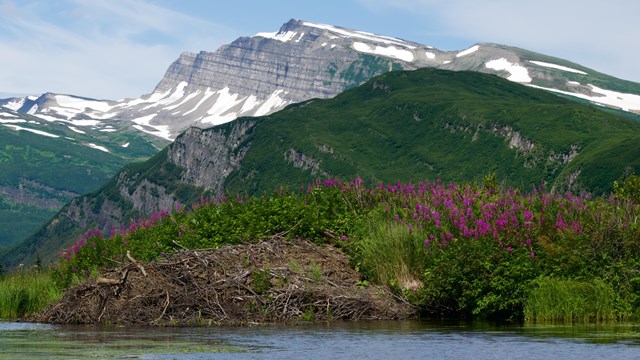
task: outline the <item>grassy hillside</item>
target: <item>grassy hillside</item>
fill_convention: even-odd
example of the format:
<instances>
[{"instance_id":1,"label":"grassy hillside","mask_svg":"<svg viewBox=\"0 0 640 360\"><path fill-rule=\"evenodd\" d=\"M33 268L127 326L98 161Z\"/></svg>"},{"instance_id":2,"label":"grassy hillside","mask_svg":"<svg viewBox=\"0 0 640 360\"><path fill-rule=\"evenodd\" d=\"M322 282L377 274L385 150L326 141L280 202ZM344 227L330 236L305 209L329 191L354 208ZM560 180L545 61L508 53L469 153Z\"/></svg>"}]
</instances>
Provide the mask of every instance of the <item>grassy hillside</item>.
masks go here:
<instances>
[{"instance_id":1,"label":"grassy hillside","mask_svg":"<svg viewBox=\"0 0 640 360\"><path fill-rule=\"evenodd\" d=\"M38 118L17 113L3 108L0 112L0 119L4 119L0 125L0 247L11 245L25 238L55 214L72 197L95 190L101 186L125 164L131 161L145 159L157 151L156 145L131 131L119 131L114 134L89 129L74 131L59 123L48 123ZM100 150L94 147L103 147L110 152Z\"/></svg>"},{"instance_id":2,"label":"grassy hillside","mask_svg":"<svg viewBox=\"0 0 640 360\"><path fill-rule=\"evenodd\" d=\"M640 140L640 124L612 113L576 103L546 92L516 84L492 75L477 73L424 69L411 72L394 72L383 75L329 100L312 100L291 106L275 114L258 118L244 118L206 130L197 136L216 133L216 138L225 137L218 159L191 159L192 169L185 169L170 162L167 153L190 142L188 157L201 152L195 147L200 142L184 134L165 151L144 163L129 166L98 191L75 200L37 233L2 258L6 265L27 258L33 260L35 252L53 256L89 228L97 227L107 234L113 226L118 228L143 214L142 210L134 211L131 198L137 196L140 203L174 204L176 200L188 205L205 193L205 189L179 180L210 162L234 158L237 165L225 177L224 190L232 196L261 194L282 188L295 189L318 178L363 178L366 184L440 178L445 181L478 180L493 173L498 183L526 190L545 184L550 191L561 192L568 190L609 193L614 180L640 169L640 150L636 145ZM243 136L231 138L242 127L248 129ZM147 214L162 209L148 207Z\"/></svg>"},{"instance_id":3,"label":"grassy hillside","mask_svg":"<svg viewBox=\"0 0 640 360\"><path fill-rule=\"evenodd\" d=\"M368 181L406 181L423 177L455 181L477 179L491 172L508 185L527 189L545 183L560 190L570 188L601 193L610 190L611 183L630 169L640 169L639 152L630 145L640 140L640 124L600 110L563 99L557 96L509 82L494 76L468 72L452 72L424 69L413 72L396 72L383 75L356 89L346 92L331 100L318 100L296 105L263 119L249 140L252 145L242 162L242 168L228 177L227 188L232 192L258 193L285 185L292 186L321 175L320 170L333 176L352 177L357 175ZM315 161L317 169L294 169L284 154L292 149ZM570 184L568 177L577 173L577 180ZM522 144L517 146L517 136Z\"/></svg>"}]
</instances>

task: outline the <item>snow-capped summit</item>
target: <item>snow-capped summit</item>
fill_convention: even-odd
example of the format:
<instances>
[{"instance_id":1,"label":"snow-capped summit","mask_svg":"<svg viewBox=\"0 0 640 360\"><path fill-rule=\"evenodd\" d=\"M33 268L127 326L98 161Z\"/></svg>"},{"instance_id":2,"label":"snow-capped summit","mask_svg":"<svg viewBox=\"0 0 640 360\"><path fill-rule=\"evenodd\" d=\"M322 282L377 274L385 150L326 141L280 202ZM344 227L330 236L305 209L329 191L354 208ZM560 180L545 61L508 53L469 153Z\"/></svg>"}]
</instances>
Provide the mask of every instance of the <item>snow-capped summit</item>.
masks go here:
<instances>
[{"instance_id":1,"label":"snow-capped summit","mask_svg":"<svg viewBox=\"0 0 640 360\"><path fill-rule=\"evenodd\" d=\"M189 126L208 127L227 122L241 116L261 116L281 109L289 104L313 98L328 98L384 72L403 69L410 70L425 67L435 67L453 70L469 70L493 73L519 83L585 99L604 106L640 113L640 84L615 79L570 62L512 47L486 43L475 44L459 51L442 51L433 47L393 37L374 34L335 26L291 19L276 32L261 32L253 36L243 37L212 52L184 53L169 67L164 76L153 91L136 99L113 101L96 100L66 95L46 94L37 98L16 98L0 100L1 106L81 129L85 126L97 127L106 126L112 121L126 122L134 129L155 137L171 141Z\"/></svg>"}]
</instances>

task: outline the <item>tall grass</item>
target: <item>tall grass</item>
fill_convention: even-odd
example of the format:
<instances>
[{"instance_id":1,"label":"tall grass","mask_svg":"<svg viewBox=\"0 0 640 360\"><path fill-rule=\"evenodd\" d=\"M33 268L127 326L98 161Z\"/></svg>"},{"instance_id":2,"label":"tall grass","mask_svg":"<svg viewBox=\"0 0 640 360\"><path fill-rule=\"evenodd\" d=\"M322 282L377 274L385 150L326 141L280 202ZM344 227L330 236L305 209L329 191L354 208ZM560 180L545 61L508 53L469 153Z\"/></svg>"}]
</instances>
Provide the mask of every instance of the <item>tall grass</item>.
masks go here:
<instances>
[{"instance_id":1,"label":"tall grass","mask_svg":"<svg viewBox=\"0 0 640 360\"><path fill-rule=\"evenodd\" d=\"M611 286L599 279L594 279L587 281L580 281L549 278L542 278L538 287L533 290L525 303L524 315L527 320L536 321L543 321L580 322L614 320L619 317L615 308L615 294Z\"/></svg>"},{"instance_id":2,"label":"tall grass","mask_svg":"<svg viewBox=\"0 0 640 360\"><path fill-rule=\"evenodd\" d=\"M423 240L409 232L407 226L397 223L389 222L377 216L372 216L364 223L364 233L354 239L355 243L354 255L357 259L360 270L367 272L367 277L379 283L391 285L402 290L414 290L422 286L420 279L424 266L424 247Z\"/></svg>"},{"instance_id":3,"label":"tall grass","mask_svg":"<svg viewBox=\"0 0 640 360\"><path fill-rule=\"evenodd\" d=\"M48 273L44 273L33 271L12 274L0 279L0 318L7 318L14 319L24 317L34 313L42 309L48 305L60 299L62 295L62 291L55 285Z\"/></svg>"}]
</instances>

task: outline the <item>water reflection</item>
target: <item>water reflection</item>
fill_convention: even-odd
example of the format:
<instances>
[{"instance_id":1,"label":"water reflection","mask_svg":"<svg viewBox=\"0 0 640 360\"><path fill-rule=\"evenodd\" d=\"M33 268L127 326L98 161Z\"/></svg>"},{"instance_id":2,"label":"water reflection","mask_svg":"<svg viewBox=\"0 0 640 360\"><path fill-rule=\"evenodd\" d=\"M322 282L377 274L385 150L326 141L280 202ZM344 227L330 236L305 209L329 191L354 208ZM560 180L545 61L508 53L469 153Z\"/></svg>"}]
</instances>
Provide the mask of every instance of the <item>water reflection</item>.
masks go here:
<instances>
[{"instance_id":1,"label":"water reflection","mask_svg":"<svg viewBox=\"0 0 640 360\"><path fill-rule=\"evenodd\" d=\"M626 323L570 325L544 324L498 325L486 323L419 322L415 321L373 322L342 322L284 327L279 326L240 328L138 328L59 326L5 322L0 322L0 359L76 359L95 358L120 359L125 358L158 359L260 359L268 358L289 359L352 359L365 357L371 359L410 359L414 358L449 359L640 359L640 325Z\"/></svg>"}]
</instances>

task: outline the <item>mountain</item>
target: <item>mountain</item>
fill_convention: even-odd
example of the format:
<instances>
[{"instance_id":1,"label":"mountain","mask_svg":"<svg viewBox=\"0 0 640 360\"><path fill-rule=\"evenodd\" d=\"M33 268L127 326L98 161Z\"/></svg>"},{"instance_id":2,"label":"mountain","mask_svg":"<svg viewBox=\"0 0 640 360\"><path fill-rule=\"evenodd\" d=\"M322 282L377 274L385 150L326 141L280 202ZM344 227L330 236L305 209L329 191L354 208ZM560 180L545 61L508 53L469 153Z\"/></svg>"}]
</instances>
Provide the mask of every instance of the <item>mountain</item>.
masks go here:
<instances>
[{"instance_id":1,"label":"mountain","mask_svg":"<svg viewBox=\"0 0 640 360\"><path fill-rule=\"evenodd\" d=\"M429 46L401 39L333 26L291 19L276 32L243 37L213 52L183 53L169 68L153 92L135 99L99 100L79 96L47 93L37 97L0 99L0 132L4 146L0 171L0 204L0 247L14 243L33 231L72 197L96 189L127 162L147 158L184 132L194 133L190 126L204 128L228 122L240 116L264 116L301 101L331 98L376 76L392 70L412 70L426 67L453 70L469 70L494 74L531 87L537 87L586 104L590 103L636 120L640 120L640 85L608 76L568 61L504 45L481 43L459 51L442 51ZM222 170L213 167L205 173L207 177L221 178L235 166L231 160ZM144 207L142 193L135 211L142 214L158 206L154 203ZM219 185L209 190L216 194L226 187ZM207 182L204 174L194 174L200 181ZM114 224L120 224L120 216L115 216ZM72 148L81 153L69 154ZM41 149L37 153L26 149Z\"/></svg>"},{"instance_id":2,"label":"mountain","mask_svg":"<svg viewBox=\"0 0 640 360\"><path fill-rule=\"evenodd\" d=\"M98 189L122 167L127 163L147 159L158 151L158 147L164 145L155 140L142 138L137 131L128 131L115 122L103 127L88 124L93 120L75 120L64 123L47 121L40 117L36 117L0 107L0 177L0 247L11 245L25 238L54 215L66 203L74 197ZM86 122L82 128L73 124Z\"/></svg>"},{"instance_id":3,"label":"mountain","mask_svg":"<svg viewBox=\"0 0 640 360\"><path fill-rule=\"evenodd\" d=\"M87 229L98 226L104 233L124 225L131 219L162 209L172 209L180 204L191 204L203 197L214 197L226 194L259 194L285 186L294 189L317 178L335 177L350 178L359 176L368 182L416 181L439 178L459 181L479 179L492 172L507 185L525 189L544 184L557 190L589 190L599 193L609 191L612 181L627 172L640 169L640 123L536 89L478 72L421 69L387 73L331 99L300 102L268 116L240 118L234 121L207 129L189 128L169 146L146 162L128 165L98 191L74 199L36 234L5 255L3 261L10 266L19 261L32 261L38 253L47 261Z\"/></svg>"},{"instance_id":4,"label":"mountain","mask_svg":"<svg viewBox=\"0 0 640 360\"><path fill-rule=\"evenodd\" d=\"M135 129L160 138L172 140L191 125L204 128L228 122L240 116L261 116L277 111L290 104L314 98L330 98L371 78L391 70L412 70L425 67L431 67L452 70L470 70L495 74L513 81L582 99L612 108L640 114L640 84L617 79L568 61L504 45L481 43L459 51L442 51L427 45L340 27L290 19L278 32L257 34L250 37L242 37L212 52L184 53L171 65L152 93L137 98L114 101L96 100L62 95L46 94L36 99L29 98L0 100L0 106L52 120L58 119L68 121L92 119L101 124L116 119L127 122Z\"/></svg>"}]
</instances>

